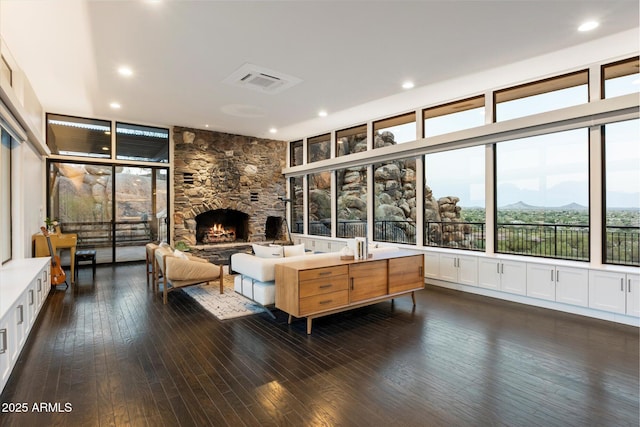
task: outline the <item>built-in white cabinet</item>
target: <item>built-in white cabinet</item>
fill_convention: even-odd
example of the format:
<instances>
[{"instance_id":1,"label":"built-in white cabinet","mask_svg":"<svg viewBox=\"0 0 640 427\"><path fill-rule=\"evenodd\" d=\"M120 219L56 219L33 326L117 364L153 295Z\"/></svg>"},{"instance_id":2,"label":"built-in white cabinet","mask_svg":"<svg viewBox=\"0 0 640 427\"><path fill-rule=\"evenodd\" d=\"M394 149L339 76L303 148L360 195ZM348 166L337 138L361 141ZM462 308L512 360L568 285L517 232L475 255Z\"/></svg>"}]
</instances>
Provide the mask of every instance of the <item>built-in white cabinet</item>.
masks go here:
<instances>
[{"instance_id":1,"label":"built-in white cabinet","mask_svg":"<svg viewBox=\"0 0 640 427\"><path fill-rule=\"evenodd\" d=\"M48 257L11 261L0 268L0 391L3 389L26 341L30 331L51 288L49 280L50 270L50 262Z\"/></svg>"},{"instance_id":2,"label":"built-in white cabinet","mask_svg":"<svg viewBox=\"0 0 640 427\"><path fill-rule=\"evenodd\" d=\"M427 252L424 254L425 266L425 273L424 271L425 278L438 279L440 278L440 257L438 253L431 252Z\"/></svg>"},{"instance_id":3,"label":"built-in white cabinet","mask_svg":"<svg viewBox=\"0 0 640 427\"><path fill-rule=\"evenodd\" d=\"M589 277L588 270L579 268L553 265L532 263L527 263L527 296L581 306L588 306L588 287Z\"/></svg>"},{"instance_id":4,"label":"built-in white cabinet","mask_svg":"<svg viewBox=\"0 0 640 427\"><path fill-rule=\"evenodd\" d=\"M481 258L478 262L478 286L485 288L522 295L526 295L527 286L526 263L516 261L493 258Z\"/></svg>"},{"instance_id":5,"label":"built-in white cabinet","mask_svg":"<svg viewBox=\"0 0 640 427\"><path fill-rule=\"evenodd\" d=\"M597 309L635 316L640 316L640 275L631 273L612 272L596 270L591 270L589 274L589 307Z\"/></svg>"},{"instance_id":6,"label":"built-in white cabinet","mask_svg":"<svg viewBox=\"0 0 640 427\"><path fill-rule=\"evenodd\" d=\"M455 254L441 253L439 259L439 269L440 279L443 280L471 286L477 286L478 282L477 274L478 268L478 259L474 256L468 256Z\"/></svg>"}]
</instances>

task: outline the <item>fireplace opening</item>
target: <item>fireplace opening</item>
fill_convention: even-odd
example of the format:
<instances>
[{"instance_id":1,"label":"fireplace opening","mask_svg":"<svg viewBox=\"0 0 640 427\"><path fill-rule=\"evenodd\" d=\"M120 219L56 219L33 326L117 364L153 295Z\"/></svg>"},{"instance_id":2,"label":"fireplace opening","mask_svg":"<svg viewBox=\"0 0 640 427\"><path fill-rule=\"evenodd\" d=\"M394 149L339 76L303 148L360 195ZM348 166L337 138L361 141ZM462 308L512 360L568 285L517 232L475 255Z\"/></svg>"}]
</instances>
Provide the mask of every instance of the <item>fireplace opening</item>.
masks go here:
<instances>
[{"instance_id":1,"label":"fireplace opening","mask_svg":"<svg viewBox=\"0 0 640 427\"><path fill-rule=\"evenodd\" d=\"M229 209L218 209L202 213L196 216L196 238L197 244L208 244L238 242L245 242L248 238L248 229L249 215L240 211Z\"/></svg>"}]
</instances>

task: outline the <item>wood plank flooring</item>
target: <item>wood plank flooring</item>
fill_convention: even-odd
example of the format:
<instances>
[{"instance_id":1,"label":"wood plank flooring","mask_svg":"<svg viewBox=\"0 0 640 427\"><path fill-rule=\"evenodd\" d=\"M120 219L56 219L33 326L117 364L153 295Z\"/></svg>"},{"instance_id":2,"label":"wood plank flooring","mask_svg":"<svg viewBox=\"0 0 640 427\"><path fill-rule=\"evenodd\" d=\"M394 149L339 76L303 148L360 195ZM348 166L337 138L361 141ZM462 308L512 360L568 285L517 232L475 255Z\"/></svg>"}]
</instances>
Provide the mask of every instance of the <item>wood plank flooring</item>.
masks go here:
<instances>
[{"instance_id":1,"label":"wood plank flooring","mask_svg":"<svg viewBox=\"0 0 640 427\"><path fill-rule=\"evenodd\" d=\"M287 315L275 310L276 321L263 314L220 322L182 292L170 293L168 306L146 286L143 264L99 266L94 286L89 269L82 269L74 289L52 291L1 397L0 402L28 403L28 413L0 413L1 426L464 426L639 426L639 332L635 328L434 287L418 293L415 310L409 297L315 320L312 335L307 336L302 318L287 326ZM59 403L59 411L32 412L33 403Z\"/></svg>"}]
</instances>

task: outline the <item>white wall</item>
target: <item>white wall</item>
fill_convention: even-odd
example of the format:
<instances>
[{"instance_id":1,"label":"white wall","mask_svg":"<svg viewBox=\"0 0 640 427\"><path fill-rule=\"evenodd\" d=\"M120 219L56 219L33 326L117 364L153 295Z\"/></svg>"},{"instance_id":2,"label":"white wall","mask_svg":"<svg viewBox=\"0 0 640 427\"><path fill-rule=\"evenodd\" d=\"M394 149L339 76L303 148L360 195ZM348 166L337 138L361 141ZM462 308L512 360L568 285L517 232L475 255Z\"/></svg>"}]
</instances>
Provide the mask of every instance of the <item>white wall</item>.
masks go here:
<instances>
[{"instance_id":1,"label":"white wall","mask_svg":"<svg viewBox=\"0 0 640 427\"><path fill-rule=\"evenodd\" d=\"M45 198L45 159L28 143L23 143L13 149L12 166L12 195L13 259L28 258L32 256L32 235L39 232L43 223L45 208L44 204Z\"/></svg>"}]
</instances>

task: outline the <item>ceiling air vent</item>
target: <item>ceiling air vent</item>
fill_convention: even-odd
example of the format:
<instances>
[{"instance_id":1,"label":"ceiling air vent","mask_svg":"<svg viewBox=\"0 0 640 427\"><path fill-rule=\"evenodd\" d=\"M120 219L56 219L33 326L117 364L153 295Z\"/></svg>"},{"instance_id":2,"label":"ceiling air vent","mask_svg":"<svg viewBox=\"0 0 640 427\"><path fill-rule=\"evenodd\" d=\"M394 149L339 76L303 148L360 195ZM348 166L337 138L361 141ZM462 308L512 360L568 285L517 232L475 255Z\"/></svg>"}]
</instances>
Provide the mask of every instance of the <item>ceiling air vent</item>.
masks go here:
<instances>
[{"instance_id":1,"label":"ceiling air vent","mask_svg":"<svg viewBox=\"0 0 640 427\"><path fill-rule=\"evenodd\" d=\"M263 93L272 94L279 93L301 82L301 79L272 70L252 64L246 63L229 76L222 82L235 86L255 90Z\"/></svg>"}]
</instances>

